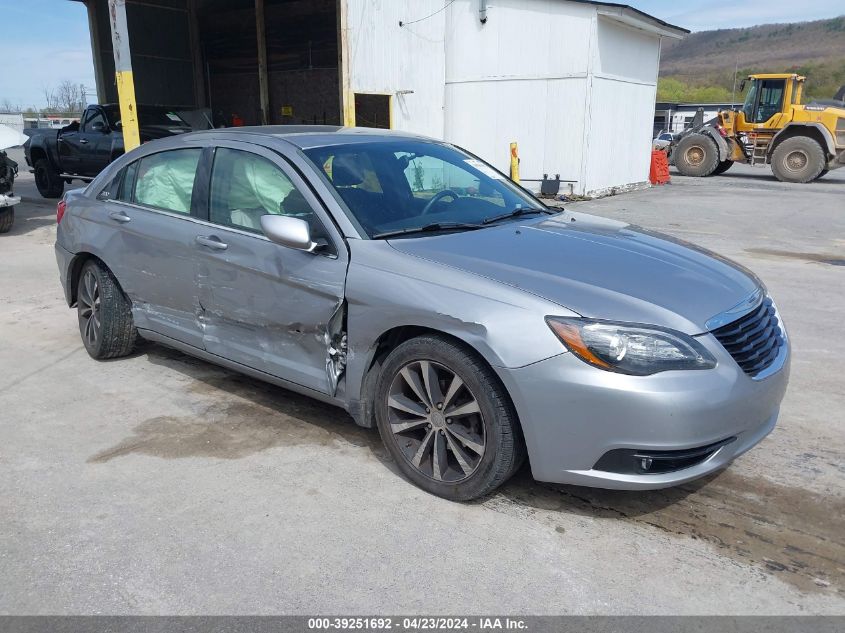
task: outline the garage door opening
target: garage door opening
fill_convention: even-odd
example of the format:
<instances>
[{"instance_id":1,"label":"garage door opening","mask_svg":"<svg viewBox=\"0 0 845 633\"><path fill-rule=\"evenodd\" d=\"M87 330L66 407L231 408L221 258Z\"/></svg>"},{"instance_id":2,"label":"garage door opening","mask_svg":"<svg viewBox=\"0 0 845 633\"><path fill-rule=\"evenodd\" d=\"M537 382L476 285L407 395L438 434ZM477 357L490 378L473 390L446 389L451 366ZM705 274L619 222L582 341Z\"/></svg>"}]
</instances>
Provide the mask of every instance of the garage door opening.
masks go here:
<instances>
[{"instance_id":1,"label":"garage door opening","mask_svg":"<svg viewBox=\"0 0 845 633\"><path fill-rule=\"evenodd\" d=\"M355 93L355 126L372 128L391 129L390 95L367 94Z\"/></svg>"},{"instance_id":2,"label":"garage door opening","mask_svg":"<svg viewBox=\"0 0 845 633\"><path fill-rule=\"evenodd\" d=\"M340 125L337 29L337 0L264 0L264 35L266 42L267 68L268 122L272 124L319 124ZM261 123L261 98L258 48L259 34L256 19L256 0L197 0L198 39L201 46L205 87L210 109L216 125L244 124L257 125Z\"/></svg>"}]
</instances>

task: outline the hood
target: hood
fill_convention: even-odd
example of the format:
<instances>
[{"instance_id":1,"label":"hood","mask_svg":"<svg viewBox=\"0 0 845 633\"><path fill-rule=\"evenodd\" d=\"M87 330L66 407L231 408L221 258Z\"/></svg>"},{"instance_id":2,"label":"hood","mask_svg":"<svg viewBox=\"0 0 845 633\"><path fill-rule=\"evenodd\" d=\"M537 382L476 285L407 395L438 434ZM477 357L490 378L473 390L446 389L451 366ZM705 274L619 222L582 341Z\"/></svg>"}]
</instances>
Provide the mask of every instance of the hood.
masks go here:
<instances>
[{"instance_id":1,"label":"hood","mask_svg":"<svg viewBox=\"0 0 845 633\"><path fill-rule=\"evenodd\" d=\"M173 125L141 125L139 131L140 135L143 140L152 140L166 137L184 133L191 132L191 127L175 124Z\"/></svg>"},{"instance_id":2,"label":"hood","mask_svg":"<svg viewBox=\"0 0 845 633\"><path fill-rule=\"evenodd\" d=\"M747 269L716 254L680 240L630 225L589 215L566 212L551 217L512 223L485 229L425 238L390 240L391 246L401 252L499 281L546 299L586 317L657 325L695 334L707 331L706 322L714 316L735 306L761 287L760 281Z\"/></svg>"}]
</instances>

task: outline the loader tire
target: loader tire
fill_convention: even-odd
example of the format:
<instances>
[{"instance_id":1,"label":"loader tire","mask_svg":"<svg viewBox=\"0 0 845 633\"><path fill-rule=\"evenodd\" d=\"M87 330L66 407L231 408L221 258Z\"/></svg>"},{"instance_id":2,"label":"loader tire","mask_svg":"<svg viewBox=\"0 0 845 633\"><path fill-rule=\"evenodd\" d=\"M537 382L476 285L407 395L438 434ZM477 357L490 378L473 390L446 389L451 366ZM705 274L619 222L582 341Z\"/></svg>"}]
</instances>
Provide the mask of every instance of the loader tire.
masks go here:
<instances>
[{"instance_id":1,"label":"loader tire","mask_svg":"<svg viewBox=\"0 0 845 633\"><path fill-rule=\"evenodd\" d=\"M676 168L683 176L704 177L712 175L720 164L717 146L711 138L703 134L697 133L686 136L680 140L673 153Z\"/></svg>"},{"instance_id":2,"label":"loader tire","mask_svg":"<svg viewBox=\"0 0 845 633\"><path fill-rule=\"evenodd\" d=\"M808 183L819 177L827 164L825 153L819 143L813 139L805 136L795 136L785 140L776 146L771 156L771 166L773 173L778 180L783 182Z\"/></svg>"},{"instance_id":3,"label":"loader tire","mask_svg":"<svg viewBox=\"0 0 845 633\"><path fill-rule=\"evenodd\" d=\"M730 160L720 161L713 173L713 175L718 175L723 173L727 171L731 168L735 161Z\"/></svg>"},{"instance_id":4,"label":"loader tire","mask_svg":"<svg viewBox=\"0 0 845 633\"><path fill-rule=\"evenodd\" d=\"M818 180L825 176L829 171L826 167L825 169L823 169L821 173L817 176L815 180Z\"/></svg>"}]
</instances>

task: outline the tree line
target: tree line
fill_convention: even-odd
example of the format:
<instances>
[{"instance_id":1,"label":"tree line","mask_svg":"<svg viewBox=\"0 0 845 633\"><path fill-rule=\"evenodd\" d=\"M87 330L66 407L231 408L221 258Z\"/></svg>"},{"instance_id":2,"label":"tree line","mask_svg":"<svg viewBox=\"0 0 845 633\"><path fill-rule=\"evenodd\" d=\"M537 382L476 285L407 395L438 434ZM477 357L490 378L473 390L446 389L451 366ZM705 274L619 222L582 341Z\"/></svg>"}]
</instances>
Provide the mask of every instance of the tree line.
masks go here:
<instances>
[{"instance_id":1,"label":"tree line","mask_svg":"<svg viewBox=\"0 0 845 633\"><path fill-rule=\"evenodd\" d=\"M19 104L13 104L9 98L0 99L0 112L17 113L32 115L61 114L77 114L83 111L87 104L84 84L73 82L69 80L64 80L55 88L44 87L44 106L40 108L32 106L24 107Z\"/></svg>"}]
</instances>

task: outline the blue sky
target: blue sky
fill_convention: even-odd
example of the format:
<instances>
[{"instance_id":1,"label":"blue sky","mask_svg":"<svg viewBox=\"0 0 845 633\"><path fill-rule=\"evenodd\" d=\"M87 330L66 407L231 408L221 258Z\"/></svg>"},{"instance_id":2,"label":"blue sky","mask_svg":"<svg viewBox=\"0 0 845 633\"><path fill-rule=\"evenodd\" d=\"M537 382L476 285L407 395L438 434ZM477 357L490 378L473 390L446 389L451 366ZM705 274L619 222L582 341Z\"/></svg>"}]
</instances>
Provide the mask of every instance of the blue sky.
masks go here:
<instances>
[{"instance_id":1,"label":"blue sky","mask_svg":"<svg viewBox=\"0 0 845 633\"><path fill-rule=\"evenodd\" d=\"M65 79L93 88L95 84L86 7L83 3L66 0L0 0L0 19L3 25L3 33L0 37L0 57L3 70L0 85L0 108L7 98L13 105L40 107L44 105L44 87L54 88Z\"/></svg>"},{"instance_id":2,"label":"blue sky","mask_svg":"<svg viewBox=\"0 0 845 633\"><path fill-rule=\"evenodd\" d=\"M68 0L0 0L0 14L4 28L0 46L3 74L0 90L0 108L7 98L12 105L41 107L44 103L44 88L53 88L66 79L94 88L94 76L86 9L82 3ZM762 23L810 20L837 16L845 13L844 0L697 0L628 0L632 6L674 24L694 30L750 26Z\"/></svg>"},{"instance_id":3,"label":"blue sky","mask_svg":"<svg viewBox=\"0 0 845 633\"><path fill-rule=\"evenodd\" d=\"M673 24L695 31L728 28L744 27L767 23L808 21L839 16L845 14L845 3L841 0L667 0L629 0L628 4L636 8ZM612 0L624 4L626 0Z\"/></svg>"}]
</instances>

